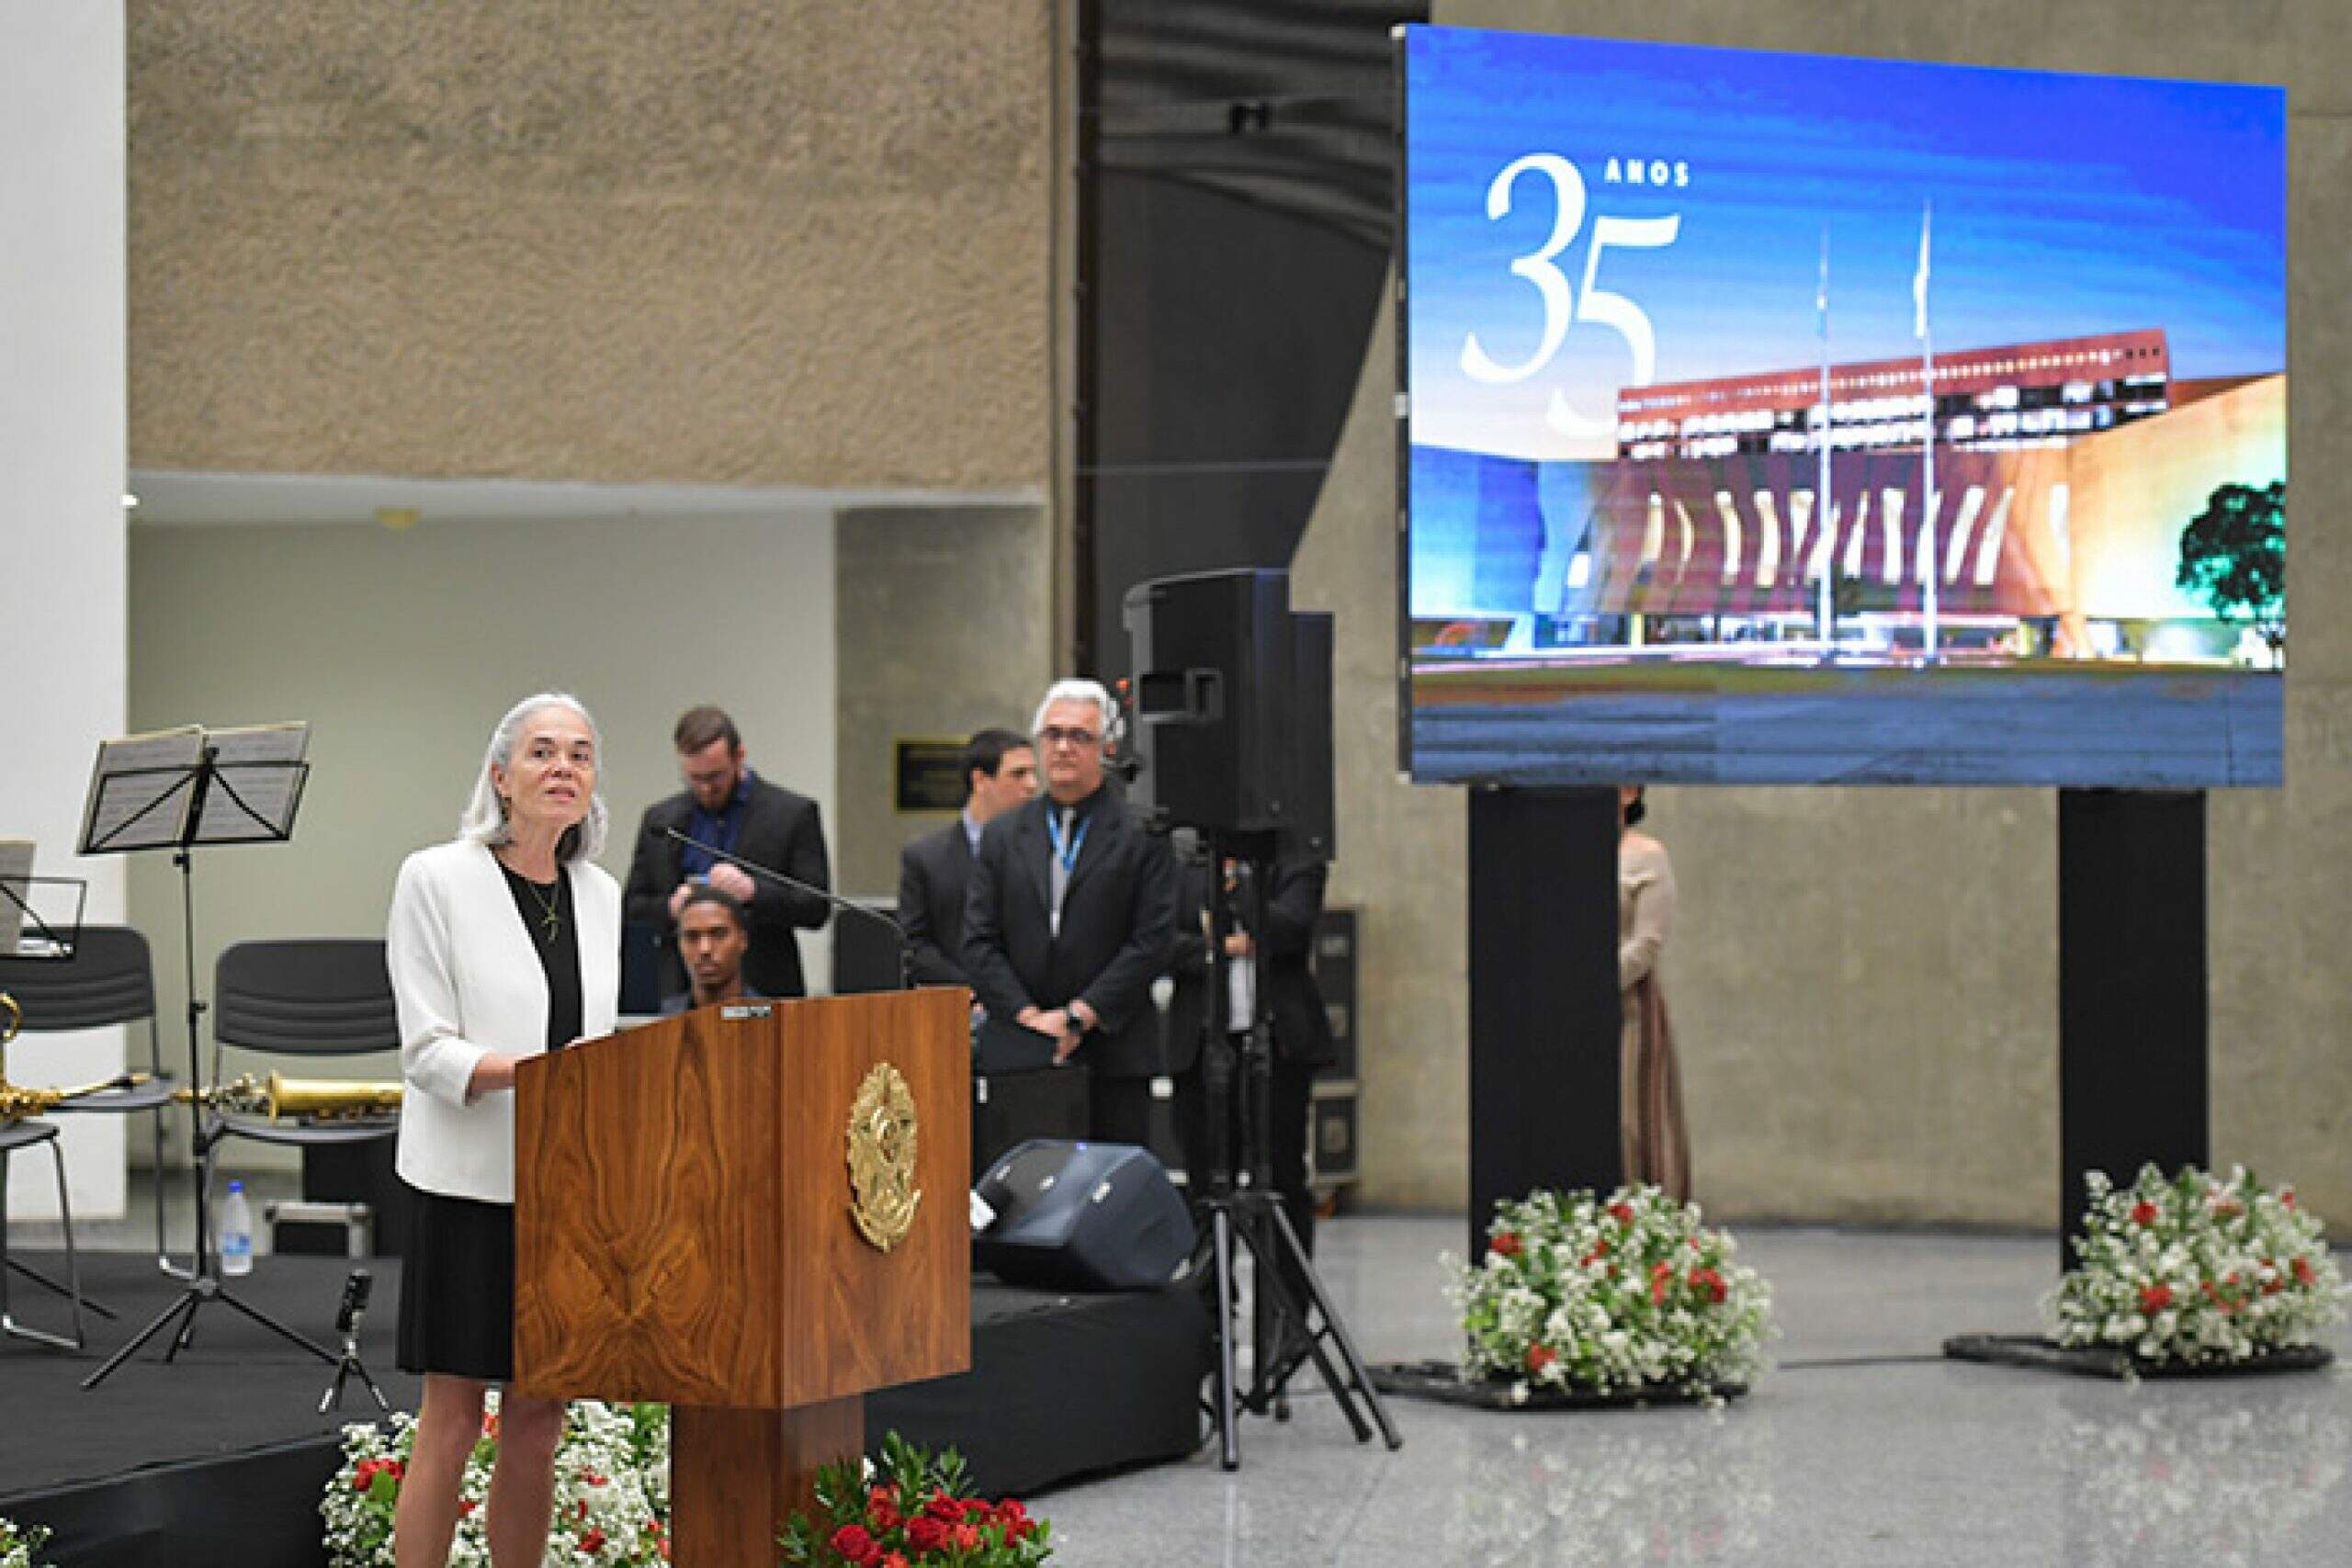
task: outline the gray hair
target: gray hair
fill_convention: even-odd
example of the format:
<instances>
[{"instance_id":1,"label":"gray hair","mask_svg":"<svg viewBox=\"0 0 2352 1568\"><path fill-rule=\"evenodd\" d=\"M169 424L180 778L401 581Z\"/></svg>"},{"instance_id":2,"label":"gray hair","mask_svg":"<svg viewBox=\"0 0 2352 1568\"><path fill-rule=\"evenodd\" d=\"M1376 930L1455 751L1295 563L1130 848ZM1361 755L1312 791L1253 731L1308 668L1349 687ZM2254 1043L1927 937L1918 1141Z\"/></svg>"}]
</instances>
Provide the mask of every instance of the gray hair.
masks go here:
<instances>
[{"instance_id":1,"label":"gray hair","mask_svg":"<svg viewBox=\"0 0 2352 1568\"><path fill-rule=\"evenodd\" d=\"M601 736L594 720L579 700L566 694L548 692L527 697L505 713L492 734L473 794L460 819L459 838L493 848L511 842L512 835L494 781L493 768L509 767L523 727L536 713L551 706L569 707L588 725L601 763ZM593 791L589 811L581 822L565 830L557 851L560 862L593 861L601 853L607 837L609 812L601 788L601 766L598 787Z\"/></svg>"},{"instance_id":2,"label":"gray hair","mask_svg":"<svg viewBox=\"0 0 2352 1568\"><path fill-rule=\"evenodd\" d=\"M1034 737L1045 728L1046 710L1058 702L1080 702L1091 704L1097 709L1097 728L1107 740L1115 715L1115 708L1110 694L1099 682L1081 678L1065 678L1053 683L1040 703L1033 718L1031 732Z\"/></svg>"}]
</instances>

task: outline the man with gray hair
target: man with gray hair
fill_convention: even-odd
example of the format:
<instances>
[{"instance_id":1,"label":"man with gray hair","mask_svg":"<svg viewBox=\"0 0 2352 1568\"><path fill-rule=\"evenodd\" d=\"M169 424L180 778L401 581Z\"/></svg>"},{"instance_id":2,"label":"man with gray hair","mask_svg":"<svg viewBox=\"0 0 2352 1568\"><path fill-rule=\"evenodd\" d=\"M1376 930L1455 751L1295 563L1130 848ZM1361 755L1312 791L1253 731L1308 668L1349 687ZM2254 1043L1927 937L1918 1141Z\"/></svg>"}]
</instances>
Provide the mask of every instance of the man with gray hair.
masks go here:
<instances>
[{"instance_id":1,"label":"man with gray hair","mask_svg":"<svg viewBox=\"0 0 2352 1568\"><path fill-rule=\"evenodd\" d=\"M1017 1023L1054 1041L1055 1062L1080 1061L1090 1066L1090 1133L1098 1141L1145 1144L1148 1136L1151 1079L1163 1070L1149 987L1164 966L1172 931L1176 880L1165 840L1146 831L1104 776L1103 755L1114 709L1107 691L1091 680L1055 682L1037 710L1033 730L1046 793L987 824L972 870L964 917L963 965L990 1018Z\"/></svg>"}]
</instances>

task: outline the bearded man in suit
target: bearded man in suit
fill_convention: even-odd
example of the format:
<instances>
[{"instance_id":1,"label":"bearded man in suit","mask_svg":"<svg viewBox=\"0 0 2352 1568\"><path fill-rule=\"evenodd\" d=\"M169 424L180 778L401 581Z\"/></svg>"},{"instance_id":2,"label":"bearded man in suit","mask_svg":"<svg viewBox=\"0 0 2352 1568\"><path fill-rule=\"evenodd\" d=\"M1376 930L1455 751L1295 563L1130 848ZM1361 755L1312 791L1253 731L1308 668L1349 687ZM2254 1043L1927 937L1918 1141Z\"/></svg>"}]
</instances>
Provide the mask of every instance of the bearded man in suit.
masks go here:
<instances>
[{"instance_id":1,"label":"bearded man in suit","mask_svg":"<svg viewBox=\"0 0 2352 1568\"><path fill-rule=\"evenodd\" d=\"M625 894L625 919L661 932L660 990L664 997L686 989L688 978L675 942L675 920L696 886L708 885L736 899L749 913L750 946L742 964L746 987L765 998L792 998L807 995L796 931L822 928L831 911L824 898L775 883L668 836L672 829L815 887L831 890L829 863L818 803L756 775L748 766L741 736L729 716L715 706L697 706L682 716L673 734L685 790L648 808L642 819Z\"/></svg>"}]
</instances>

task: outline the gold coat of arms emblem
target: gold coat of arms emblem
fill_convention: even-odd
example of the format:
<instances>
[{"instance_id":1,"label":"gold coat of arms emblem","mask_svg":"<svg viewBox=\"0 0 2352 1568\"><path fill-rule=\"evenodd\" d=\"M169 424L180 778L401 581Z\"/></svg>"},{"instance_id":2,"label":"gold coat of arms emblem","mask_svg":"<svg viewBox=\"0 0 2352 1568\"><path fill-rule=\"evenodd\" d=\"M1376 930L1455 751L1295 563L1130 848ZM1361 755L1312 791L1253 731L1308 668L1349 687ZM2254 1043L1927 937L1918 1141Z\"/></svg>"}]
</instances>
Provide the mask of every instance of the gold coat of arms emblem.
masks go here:
<instances>
[{"instance_id":1,"label":"gold coat of arms emblem","mask_svg":"<svg viewBox=\"0 0 2352 1568\"><path fill-rule=\"evenodd\" d=\"M873 1067L863 1081L854 1101L847 1130L847 1156L852 1190L851 1212L857 1229L867 1242L887 1254L910 1234L922 1194L915 1186L918 1127L916 1106L909 1084L897 1068L885 1062Z\"/></svg>"}]
</instances>

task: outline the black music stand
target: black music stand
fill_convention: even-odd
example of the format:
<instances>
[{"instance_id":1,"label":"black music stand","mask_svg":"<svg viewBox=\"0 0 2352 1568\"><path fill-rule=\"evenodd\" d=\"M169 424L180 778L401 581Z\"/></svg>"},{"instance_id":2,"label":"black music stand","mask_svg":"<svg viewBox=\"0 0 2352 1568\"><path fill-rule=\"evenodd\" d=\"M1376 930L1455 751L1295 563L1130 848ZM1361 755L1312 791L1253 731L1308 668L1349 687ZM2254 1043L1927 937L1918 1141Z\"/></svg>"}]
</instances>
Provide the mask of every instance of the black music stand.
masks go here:
<instances>
[{"instance_id":1,"label":"black music stand","mask_svg":"<svg viewBox=\"0 0 2352 1568\"><path fill-rule=\"evenodd\" d=\"M0 874L0 917L12 917L18 929L15 942L0 945L0 956L40 961L71 962L80 941L87 894L87 879L49 876ZM52 918L37 906L41 902L36 888L72 888L73 909L69 918L60 908Z\"/></svg>"},{"instance_id":2,"label":"black music stand","mask_svg":"<svg viewBox=\"0 0 2352 1568\"><path fill-rule=\"evenodd\" d=\"M103 744L94 771L80 852L89 854L168 850L182 877L190 1090L204 1085L199 1021L209 1006L198 997L193 940L192 853L198 847L288 842L308 775L306 725L208 732L193 728ZM219 1301L333 1366L339 1360L334 1353L236 1297L223 1283L206 1190L197 1178L195 1252L180 1296L81 1384L93 1390L166 1325L176 1325L166 1362L192 1341L197 1312L208 1302ZM192 1155L200 1171L208 1144L202 1094L192 1091L190 1101Z\"/></svg>"},{"instance_id":3,"label":"black music stand","mask_svg":"<svg viewBox=\"0 0 2352 1568\"><path fill-rule=\"evenodd\" d=\"M0 957L62 962L71 961L79 942L87 891L86 879L38 876L25 874L0 874ZM46 1275L0 1248L0 1265L111 1320L116 1314L97 1301ZM54 921L36 907L39 887L73 888L73 911L70 919L60 909ZM5 1046L0 1046L0 1083L6 1080ZM67 1225L70 1243L71 1213L62 1203L62 1218ZM5 936L8 926L18 928L13 939ZM8 1038L6 1031L0 1031L0 1042ZM71 1348L71 1342L62 1342L61 1348Z\"/></svg>"}]
</instances>

